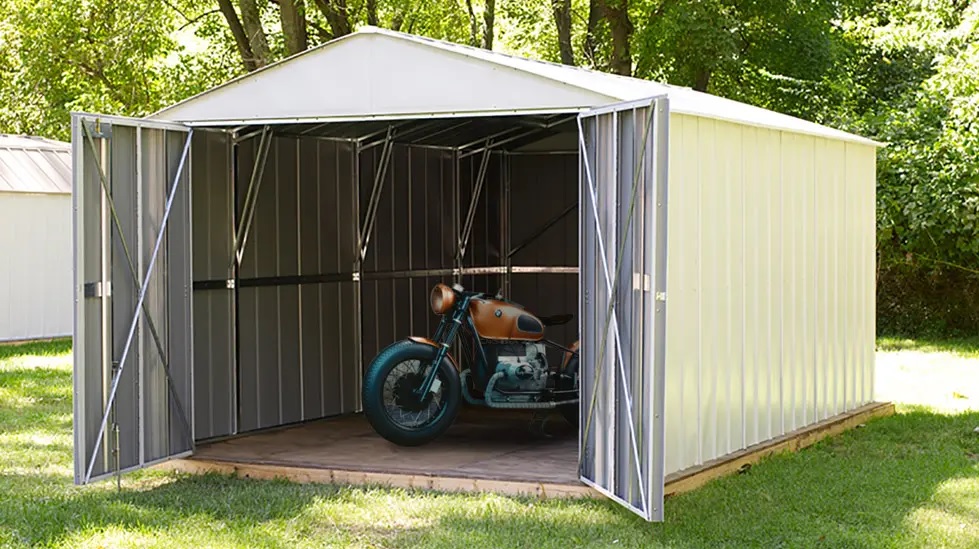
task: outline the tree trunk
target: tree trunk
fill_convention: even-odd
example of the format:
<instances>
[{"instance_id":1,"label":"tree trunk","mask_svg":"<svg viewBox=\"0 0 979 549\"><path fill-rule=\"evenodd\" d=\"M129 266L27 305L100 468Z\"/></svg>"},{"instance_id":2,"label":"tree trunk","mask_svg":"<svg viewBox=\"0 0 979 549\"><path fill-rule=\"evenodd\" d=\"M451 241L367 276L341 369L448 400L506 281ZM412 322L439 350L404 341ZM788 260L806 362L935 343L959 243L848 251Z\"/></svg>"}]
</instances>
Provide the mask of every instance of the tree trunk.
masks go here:
<instances>
[{"instance_id":1,"label":"tree trunk","mask_svg":"<svg viewBox=\"0 0 979 549\"><path fill-rule=\"evenodd\" d=\"M346 0L314 0L317 6L329 23L332 29L334 39L351 33L352 30L347 9Z\"/></svg>"},{"instance_id":2,"label":"tree trunk","mask_svg":"<svg viewBox=\"0 0 979 549\"><path fill-rule=\"evenodd\" d=\"M379 26L378 19L377 4L377 0L367 0L366 5L367 15L367 19L368 25L375 26Z\"/></svg>"},{"instance_id":3,"label":"tree trunk","mask_svg":"<svg viewBox=\"0 0 979 549\"><path fill-rule=\"evenodd\" d=\"M258 6L254 0L238 0L238 6L241 10L241 22L245 29L245 34L248 38L248 42L252 48L252 57L255 61L255 67L263 67L268 64L271 53L269 50L269 44L265 37L265 29L262 28L262 18L258 11Z\"/></svg>"},{"instance_id":4,"label":"tree trunk","mask_svg":"<svg viewBox=\"0 0 979 549\"><path fill-rule=\"evenodd\" d=\"M632 72L632 64L630 48L631 35L634 29L629 17L628 8L629 10L628 0L603 0L603 11L605 19L609 22L612 38L613 51L610 64L613 72L620 75L631 76Z\"/></svg>"},{"instance_id":5,"label":"tree trunk","mask_svg":"<svg viewBox=\"0 0 979 549\"><path fill-rule=\"evenodd\" d=\"M287 54L292 55L307 50L308 44L307 27L306 22L304 0L279 0L281 22Z\"/></svg>"},{"instance_id":6,"label":"tree trunk","mask_svg":"<svg viewBox=\"0 0 979 549\"><path fill-rule=\"evenodd\" d=\"M255 0L239 0L239 5L242 15L242 21L244 29L250 45L256 67L261 67L269 63L270 57L270 51L261 21L260 14Z\"/></svg>"},{"instance_id":7,"label":"tree trunk","mask_svg":"<svg viewBox=\"0 0 979 549\"><path fill-rule=\"evenodd\" d=\"M708 87L711 74L710 70L704 69L698 69L695 74L693 89L697 91L703 92L707 92Z\"/></svg>"},{"instance_id":8,"label":"tree trunk","mask_svg":"<svg viewBox=\"0 0 979 549\"><path fill-rule=\"evenodd\" d=\"M601 0L590 0L586 34L583 48L584 50L584 56L590 65L594 67L598 66L597 59L597 36L598 28L602 20Z\"/></svg>"},{"instance_id":9,"label":"tree trunk","mask_svg":"<svg viewBox=\"0 0 979 549\"><path fill-rule=\"evenodd\" d=\"M466 4L470 23L470 45L475 47L479 45L478 39L479 29L478 21L473 9L472 0L466 0Z\"/></svg>"},{"instance_id":10,"label":"tree trunk","mask_svg":"<svg viewBox=\"0 0 979 549\"><path fill-rule=\"evenodd\" d=\"M244 67L246 71L251 72L257 68L252 50L246 34L236 11L230 0L218 0L218 5L228 24L233 36Z\"/></svg>"},{"instance_id":11,"label":"tree trunk","mask_svg":"<svg viewBox=\"0 0 979 549\"><path fill-rule=\"evenodd\" d=\"M557 30L559 47L561 62L567 65L575 65L572 46L571 33L572 29L571 6L571 0L552 0L552 5L555 22Z\"/></svg>"},{"instance_id":12,"label":"tree trunk","mask_svg":"<svg viewBox=\"0 0 979 549\"><path fill-rule=\"evenodd\" d=\"M493 49L495 15L495 0L486 0L484 14L484 22L482 44L481 43L482 48L489 50Z\"/></svg>"}]
</instances>

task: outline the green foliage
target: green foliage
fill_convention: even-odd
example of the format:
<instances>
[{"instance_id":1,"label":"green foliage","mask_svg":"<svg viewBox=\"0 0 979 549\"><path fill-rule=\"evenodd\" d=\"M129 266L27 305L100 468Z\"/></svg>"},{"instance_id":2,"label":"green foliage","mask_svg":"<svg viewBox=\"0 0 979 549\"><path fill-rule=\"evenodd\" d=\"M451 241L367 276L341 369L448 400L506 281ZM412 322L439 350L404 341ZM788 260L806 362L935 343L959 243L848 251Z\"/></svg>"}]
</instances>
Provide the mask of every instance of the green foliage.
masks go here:
<instances>
[{"instance_id":1,"label":"green foliage","mask_svg":"<svg viewBox=\"0 0 979 549\"><path fill-rule=\"evenodd\" d=\"M8 0L0 27L0 73L0 127L6 132L36 134L67 140L70 111L103 112L130 115L145 115L169 103L228 77L227 65L211 57L185 53L185 47L174 40L178 16L166 1L156 0L141 2L121 2L117 0L42 0L38 1Z\"/></svg>"}]
</instances>

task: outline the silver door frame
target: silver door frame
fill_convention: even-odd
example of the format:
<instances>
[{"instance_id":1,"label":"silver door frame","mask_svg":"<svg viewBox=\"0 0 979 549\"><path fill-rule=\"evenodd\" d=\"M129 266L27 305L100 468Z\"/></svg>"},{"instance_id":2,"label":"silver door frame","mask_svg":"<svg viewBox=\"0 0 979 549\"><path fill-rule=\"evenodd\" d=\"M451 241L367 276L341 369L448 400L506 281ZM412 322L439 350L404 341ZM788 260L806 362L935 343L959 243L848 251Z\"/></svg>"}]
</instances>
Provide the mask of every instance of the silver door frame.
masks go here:
<instances>
[{"instance_id":1,"label":"silver door frame","mask_svg":"<svg viewBox=\"0 0 979 549\"><path fill-rule=\"evenodd\" d=\"M74 372L74 405L75 483L84 484L175 458L185 457L193 453L193 369L191 364L187 407L176 393L154 320L145 306L144 301L165 236L173 204L184 175L189 178L190 147L194 129L180 124L132 118L85 113L72 113L73 201L74 327L73 350ZM93 135L114 125L130 127L136 129L136 192L140 193L143 182L141 155L142 129L166 130L186 133L178 166L169 187L163 215L148 266L144 269L141 251L142 223L137 224L137 255L134 259L122 235L127 264L138 292L138 298L128 324L127 338L119 359L118 368L112 368L111 380L101 380L109 393L103 397L101 420L90 455L85 443L87 438L84 400L88 393L85 389L87 381L83 367L86 345L86 324L84 320L87 281L81 267L87 236L84 231L85 209L83 195L85 191L85 149L90 150L94 157L100 185L100 244L102 251L102 274L93 291L102 303L102 370L106 371L106 361L111 361L111 331L105 330L112 307L106 304L112 293L107 254L112 226L122 233L108 185L108 149L104 141L96 148ZM137 331L143 332L146 327L150 330L161 358L168 396L172 396L176 404L182 432L188 438L190 449L158 459L147 460L144 455L143 383L135 396L140 410L138 433L140 450L138 464L124 468L107 466L104 474L92 475L99 454L108 461L108 448L102 448L121 378L127 364ZM137 203L136 219L142 221L141 203ZM142 371L142 359L135 367Z\"/></svg>"},{"instance_id":2,"label":"silver door frame","mask_svg":"<svg viewBox=\"0 0 979 549\"><path fill-rule=\"evenodd\" d=\"M583 364L583 369L592 368L593 392L581 398L581 432L579 440L579 468L582 481L647 520L663 521L664 464L666 256L667 221L668 135L669 102L665 96L613 104L581 113L578 118L579 138L581 201L589 204L578 209L582 236L579 242L579 254L582 271L595 265L594 258L585 258L586 231L594 231L594 240L601 263L595 276L607 292L608 302L592 304L586 297L585 276L580 277L579 320L604 316L604 328L596 365ZM632 291L639 291L639 298L630 301L630 308L638 307L641 329L638 356L631 348L624 351L615 300L621 295L623 278L632 281ZM612 195L616 205L628 200L629 205L623 235L604 235L598 200L599 188ZM618 257L624 246L608 261L608 241L613 238L612 245L639 239L643 261L630 273L619 273L624 261ZM601 157L611 170L609 180L601 180L591 164L584 126L595 123L596 142L590 143L596 159L605 146L611 150L610 158ZM618 169L622 150L620 145L630 146L638 156L630 173L632 181L623 181ZM638 497L629 501L614 488L623 473L638 479ZM600 441L597 431L593 443L590 439L599 401L605 404L605 430ZM619 144L622 123L619 113L627 113L634 128L632 143ZM599 143L597 121L601 117L611 117L611 139ZM627 437L615 433L616 414L629 418ZM629 381L637 367L642 387L632 387ZM608 359L615 363L615 372L601 373ZM592 460L593 474L589 477L584 468L585 458ZM637 389L642 410L637 410L633 397ZM589 442L593 452L605 456L585 456ZM629 463L626 471L617 470L616 463ZM587 310L593 305L607 308L602 312ZM625 361L631 355L640 362L630 364ZM633 217L638 208L641 213L638 222ZM635 151L636 140L641 140L641 147ZM623 462L621 452L630 453ZM620 447L623 439L627 441L627 448ZM639 127L640 113L645 124ZM641 194L642 206L636 203ZM621 389L621 400L615 389ZM632 196L622 196L623 190Z\"/></svg>"}]
</instances>

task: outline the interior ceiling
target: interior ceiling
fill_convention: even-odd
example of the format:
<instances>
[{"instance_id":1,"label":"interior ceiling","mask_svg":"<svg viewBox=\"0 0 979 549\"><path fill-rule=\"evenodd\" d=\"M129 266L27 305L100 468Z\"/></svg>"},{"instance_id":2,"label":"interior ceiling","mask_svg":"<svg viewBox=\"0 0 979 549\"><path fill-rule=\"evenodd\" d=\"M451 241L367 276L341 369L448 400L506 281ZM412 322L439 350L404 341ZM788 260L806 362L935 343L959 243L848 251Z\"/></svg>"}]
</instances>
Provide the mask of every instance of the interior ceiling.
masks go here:
<instances>
[{"instance_id":1,"label":"interior ceiling","mask_svg":"<svg viewBox=\"0 0 979 549\"><path fill-rule=\"evenodd\" d=\"M321 123L311 124L282 124L269 127L274 134L281 136L355 140L365 144L384 141L390 130L394 143L459 149L482 149L488 144L497 149L513 151L528 147L540 150L535 144L548 142L559 135L575 131L576 114L551 114L544 115L493 117L473 117ZM259 135L264 126L257 125L236 128L235 133L242 137Z\"/></svg>"}]
</instances>

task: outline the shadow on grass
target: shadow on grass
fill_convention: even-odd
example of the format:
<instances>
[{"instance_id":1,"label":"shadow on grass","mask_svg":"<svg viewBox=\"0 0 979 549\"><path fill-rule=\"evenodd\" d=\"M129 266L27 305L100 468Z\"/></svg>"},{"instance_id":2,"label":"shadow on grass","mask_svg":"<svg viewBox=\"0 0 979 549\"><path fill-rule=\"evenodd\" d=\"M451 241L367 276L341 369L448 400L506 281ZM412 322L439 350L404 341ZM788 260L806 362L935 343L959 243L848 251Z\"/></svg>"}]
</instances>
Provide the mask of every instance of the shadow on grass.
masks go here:
<instances>
[{"instance_id":1,"label":"shadow on grass","mask_svg":"<svg viewBox=\"0 0 979 549\"><path fill-rule=\"evenodd\" d=\"M51 340L26 342L25 343L5 344L0 345L0 361L24 357L51 356L70 353L72 349L72 338L59 338Z\"/></svg>"}]
</instances>

